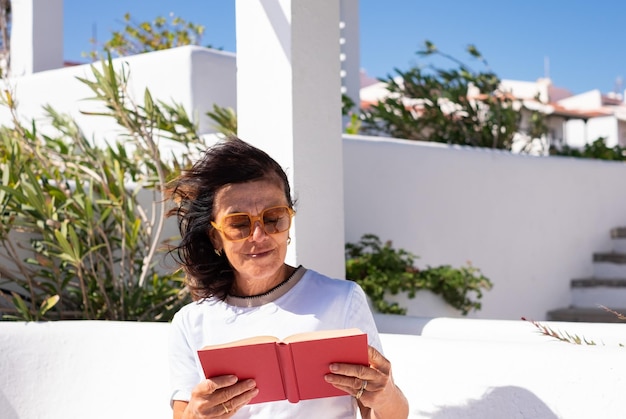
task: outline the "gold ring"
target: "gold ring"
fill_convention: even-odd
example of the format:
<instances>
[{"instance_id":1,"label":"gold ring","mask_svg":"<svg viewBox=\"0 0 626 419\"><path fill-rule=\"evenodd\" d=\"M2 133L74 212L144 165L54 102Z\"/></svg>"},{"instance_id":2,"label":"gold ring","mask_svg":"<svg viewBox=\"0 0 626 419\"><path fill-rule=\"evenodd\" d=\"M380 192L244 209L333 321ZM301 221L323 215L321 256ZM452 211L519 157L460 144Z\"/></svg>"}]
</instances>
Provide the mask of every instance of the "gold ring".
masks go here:
<instances>
[{"instance_id":1,"label":"gold ring","mask_svg":"<svg viewBox=\"0 0 626 419\"><path fill-rule=\"evenodd\" d=\"M224 404L226 403L221 403L222 407L223 406L225 413L226 414L228 414L230 411L226 405Z\"/></svg>"},{"instance_id":2,"label":"gold ring","mask_svg":"<svg viewBox=\"0 0 626 419\"><path fill-rule=\"evenodd\" d=\"M355 397L357 400L360 399L360 398L365 390L366 386L367 386L367 382L366 380L362 380L362 384L359 390L355 396Z\"/></svg>"}]
</instances>

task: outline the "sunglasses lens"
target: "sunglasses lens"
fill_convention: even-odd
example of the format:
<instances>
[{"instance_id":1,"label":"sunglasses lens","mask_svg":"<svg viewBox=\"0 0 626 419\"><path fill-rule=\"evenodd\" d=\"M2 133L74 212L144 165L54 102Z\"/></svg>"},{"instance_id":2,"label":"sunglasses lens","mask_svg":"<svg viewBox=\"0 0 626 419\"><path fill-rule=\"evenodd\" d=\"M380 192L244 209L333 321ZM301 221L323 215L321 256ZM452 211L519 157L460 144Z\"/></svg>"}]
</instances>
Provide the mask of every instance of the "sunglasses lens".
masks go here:
<instances>
[{"instance_id":1,"label":"sunglasses lens","mask_svg":"<svg viewBox=\"0 0 626 419\"><path fill-rule=\"evenodd\" d=\"M251 221L249 215L236 214L235 215L231 215L224 218L222 225L223 232L227 239L232 240L241 240L246 238L250 235L251 229Z\"/></svg>"},{"instance_id":2,"label":"sunglasses lens","mask_svg":"<svg viewBox=\"0 0 626 419\"><path fill-rule=\"evenodd\" d=\"M290 214L288 208L284 207L277 208L271 208L263 212L263 223L266 233L270 234L274 234L278 233L283 232L289 229L291 219Z\"/></svg>"}]
</instances>

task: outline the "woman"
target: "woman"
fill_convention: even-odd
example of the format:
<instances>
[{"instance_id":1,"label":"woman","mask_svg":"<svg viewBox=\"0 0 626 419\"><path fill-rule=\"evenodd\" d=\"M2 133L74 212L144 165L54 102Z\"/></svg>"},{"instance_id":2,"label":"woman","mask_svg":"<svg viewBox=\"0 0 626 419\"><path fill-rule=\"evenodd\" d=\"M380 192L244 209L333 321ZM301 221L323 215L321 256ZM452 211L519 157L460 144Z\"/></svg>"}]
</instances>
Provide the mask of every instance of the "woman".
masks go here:
<instances>
[{"instance_id":1,"label":"woman","mask_svg":"<svg viewBox=\"0 0 626 419\"><path fill-rule=\"evenodd\" d=\"M295 213L287 176L278 163L262 151L237 138L229 138L207 150L202 159L170 184L168 192L177 205L169 214L178 216L181 241L174 254L184 270L195 301L180 310L173 319L170 349L170 362L173 388L172 403L175 419L223 417L304 418L354 418L358 407L363 417L407 418L408 402L392 380L390 363L381 355L380 341L363 290L353 281L331 279L311 270L285 264L291 221ZM204 377L197 356L197 350L207 345L224 343L256 335L272 335L281 338L300 332L349 328L357 327L368 334L370 367L347 364L332 364L325 380L345 392L346 396L301 401L295 405L287 401L248 404L258 393L253 379L239 381L233 376Z\"/></svg>"}]
</instances>

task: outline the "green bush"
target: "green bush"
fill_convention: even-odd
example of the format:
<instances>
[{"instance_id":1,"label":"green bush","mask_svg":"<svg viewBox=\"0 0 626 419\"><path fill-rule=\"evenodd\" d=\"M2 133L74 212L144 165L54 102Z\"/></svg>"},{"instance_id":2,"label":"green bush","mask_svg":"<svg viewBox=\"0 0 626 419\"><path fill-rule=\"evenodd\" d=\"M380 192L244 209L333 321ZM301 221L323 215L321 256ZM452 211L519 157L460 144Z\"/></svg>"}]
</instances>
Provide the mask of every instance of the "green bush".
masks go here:
<instances>
[{"instance_id":1,"label":"green bush","mask_svg":"<svg viewBox=\"0 0 626 419\"><path fill-rule=\"evenodd\" d=\"M530 152L536 147L544 145L541 139L548 131L544 114L528 108L522 110L523 104L501 88L501 80L490 68L485 58L474 45L468 45L466 51L472 61L478 61L482 68L476 71L468 64L438 49L436 45L426 39L422 48L416 52L421 61L406 71L395 69L393 74L379 80L385 83L389 94L361 112L361 132L370 135L381 135L404 139L510 150L517 141L523 141L522 151ZM529 124L524 124L522 118L523 114L528 114ZM453 64L448 68L439 65L446 62Z\"/></svg>"},{"instance_id":2,"label":"green bush","mask_svg":"<svg viewBox=\"0 0 626 419\"><path fill-rule=\"evenodd\" d=\"M549 154L553 155L593 159L619 161L623 161L626 160L626 149L619 145L609 148L606 144L606 137L600 137L589 144L585 144L583 149L573 148L566 145L560 148L552 147Z\"/></svg>"},{"instance_id":3,"label":"green bush","mask_svg":"<svg viewBox=\"0 0 626 419\"><path fill-rule=\"evenodd\" d=\"M492 288L492 282L482 275L479 269L470 265L458 268L447 265L431 267L421 270L413 266L416 256L403 249L394 249L389 241L383 244L377 236L372 234L364 234L357 244L350 243L346 244L346 278L358 283L370 298L375 309L381 313L406 314L406 309L385 300L386 293L395 294L405 291L409 297L414 298L418 290L429 290L442 297L450 305L466 315L472 310L478 310L482 307L480 301L484 291Z\"/></svg>"},{"instance_id":4,"label":"green bush","mask_svg":"<svg viewBox=\"0 0 626 419\"><path fill-rule=\"evenodd\" d=\"M189 162L187 157L161 156L158 146L165 141L174 142L181 148L181 156L191 156L204 147L197 135L196 128L181 106L155 102L147 89L142 104L132 102L126 89L127 71L115 72L110 58L99 68L92 66L93 79L83 80L106 109L97 115L114 118L123 132L115 141L100 147L87 140L74 121L46 107L50 122L43 133L34 121L24 125L18 120L15 99L6 91L3 100L14 116L13 126L0 128L0 309L5 319L40 320L71 319L90 319L167 321L190 298L182 285L183 275L158 264L163 261L164 240L162 236L166 205L161 193L166 182ZM139 193L153 195L140 200Z\"/></svg>"}]
</instances>

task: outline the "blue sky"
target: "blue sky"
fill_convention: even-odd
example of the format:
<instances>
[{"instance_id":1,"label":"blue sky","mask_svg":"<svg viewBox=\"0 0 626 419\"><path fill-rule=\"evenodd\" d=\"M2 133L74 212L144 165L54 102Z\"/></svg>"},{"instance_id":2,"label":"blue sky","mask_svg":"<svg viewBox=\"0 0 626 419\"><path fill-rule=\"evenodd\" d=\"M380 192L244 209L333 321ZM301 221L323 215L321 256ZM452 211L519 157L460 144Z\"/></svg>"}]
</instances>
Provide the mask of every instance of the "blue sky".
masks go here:
<instances>
[{"instance_id":1,"label":"blue sky","mask_svg":"<svg viewBox=\"0 0 626 419\"><path fill-rule=\"evenodd\" d=\"M596 88L604 92L614 91L622 78L621 91L626 87L626 32L623 28L626 15L626 1L606 0L585 1L581 0L527 0L523 1L495 0L456 1L444 0L360 0L361 66L370 76L383 77L397 68L404 70L424 62L415 53L427 39L435 43L439 48L478 69L483 68L464 53L467 44L474 44L488 61L491 69L501 78L532 81L547 74L557 86L566 88L576 94ZM123 29L122 17L128 11L136 21L151 20L158 16L166 16L171 12L188 21L206 26L203 42L230 51L236 51L235 28L235 0L64 0L64 44L66 60L85 61L81 54L91 49L90 39L95 35L100 42L108 40L112 31Z\"/></svg>"}]
</instances>

